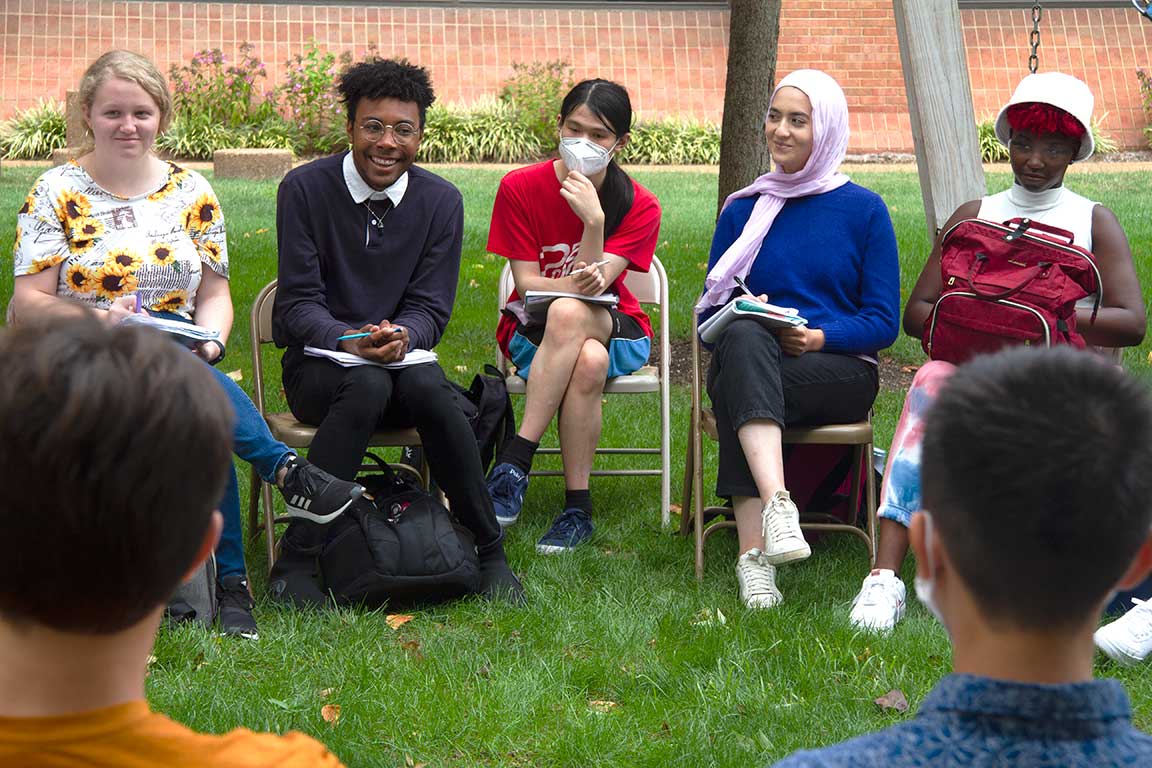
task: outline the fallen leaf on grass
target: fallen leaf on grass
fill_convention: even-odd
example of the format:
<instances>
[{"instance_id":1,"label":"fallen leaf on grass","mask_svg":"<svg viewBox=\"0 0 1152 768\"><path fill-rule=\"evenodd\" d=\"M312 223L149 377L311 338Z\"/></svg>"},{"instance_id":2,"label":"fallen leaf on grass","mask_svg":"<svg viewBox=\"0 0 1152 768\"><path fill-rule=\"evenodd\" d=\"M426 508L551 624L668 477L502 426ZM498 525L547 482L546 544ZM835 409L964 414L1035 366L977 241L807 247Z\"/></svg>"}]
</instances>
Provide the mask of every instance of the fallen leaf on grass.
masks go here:
<instances>
[{"instance_id":1,"label":"fallen leaf on grass","mask_svg":"<svg viewBox=\"0 0 1152 768\"><path fill-rule=\"evenodd\" d=\"M421 645L419 640L409 640L401 644L402 649L406 651L414 660L422 660L423 656L421 650Z\"/></svg>"},{"instance_id":2,"label":"fallen leaf on grass","mask_svg":"<svg viewBox=\"0 0 1152 768\"><path fill-rule=\"evenodd\" d=\"M905 695L898 689L894 689L874 700L874 703L878 705L882 710L895 710L899 712L904 712L908 710L909 705Z\"/></svg>"},{"instance_id":3,"label":"fallen leaf on grass","mask_svg":"<svg viewBox=\"0 0 1152 768\"><path fill-rule=\"evenodd\" d=\"M229 378L236 382L239 382L243 380L243 375L241 369L236 369L226 374Z\"/></svg>"},{"instance_id":4,"label":"fallen leaf on grass","mask_svg":"<svg viewBox=\"0 0 1152 768\"><path fill-rule=\"evenodd\" d=\"M454 367L457 373L467 373L469 369L467 365L458 365Z\"/></svg>"},{"instance_id":5,"label":"fallen leaf on grass","mask_svg":"<svg viewBox=\"0 0 1152 768\"><path fill-rule=\"evenodd\" d=\"M335 688L327 688L319 692L319 697L323 699L323 698L327 698L335 692Z\"/></svg>"},{"instance_id":6,"label":"fallen leaf on grass","mask_svg":"<svg viewBox=\"0 0 1152 768\"><path fill-rule=\"evenodd\" d=\"M321 716L324 721L334 726L339 720L341 713L341 709L340 705L332 704L326 704L321 709Z\"/></svg>"},{"instance_id":7,"label":"fallen leaf on grass","mask_svg":"<svg viewBox=\"0 0 1152 768\"><path fill-rule=\"evenodd\" d=\"M474 279L470 279L468 285L471 288L475 288L479 287L479 282Z\"/></svg>"},{"instance_id":8,"label":"fallen leaf on grass","mask_svg":"<svg viewBox=\"0 0 1152 768\"><path fill-rule=\"evenodd\" d=\"M673 503L669 505L669 509L672 516L680 515L682 512L682 505Z\"/></svg>"},{"instance_id":9,"label":"fallen leaf on grass","mask_svg":"<svg viewBox=\"0 0 1152 768\"><path fill-rule=\"evenodd\" d=\"M259 228L254 232L257 234L263 234L269 232L268 228Z\"/></svg>"},{"instance_id":10,"label":"fallen leaf on grass","mask_svg":"<svg viewBox=\"0 0 1152 768\"><path fill-rule=\"evenodd\" d=\"M726 616L718 609L705 608L697 613L690 625L698 627L721 626L726 625Z\"/></svg>"},{"instance_id":11,"label":"fallen leaf on grass","mask_svg":"<svg viewBox=\"0 0 1152 768\"><path fill-rule=\"evenodd\" d=\"M413 615L403 614L388 614L386 617L386 622L389 627L394 630L398 630L403 625L411 621L414 617Z\"/></svg>"},{"instance_id":12,"label":"fallen leaf on grass","mask_svg":"<svg viewBox=\"0 0 1152 768\"><path fill-rule=\"evenodd\" d=\"M919 366L913 365L905 365L901 367L901 372L907 374L914 374L919 370Z\"/></svg>"},{"instance_id":13,"label":"fallen leaf on grass","mask_svg":"<svg viewBox=\"0 0 1152 768\"><path fill-rule=\"evenodd\" d=\"M605 713L609 712L618 706L618 703L610 700L590 700L588 703L589 708L596 712Z\"/></svg>"}]
</instances>

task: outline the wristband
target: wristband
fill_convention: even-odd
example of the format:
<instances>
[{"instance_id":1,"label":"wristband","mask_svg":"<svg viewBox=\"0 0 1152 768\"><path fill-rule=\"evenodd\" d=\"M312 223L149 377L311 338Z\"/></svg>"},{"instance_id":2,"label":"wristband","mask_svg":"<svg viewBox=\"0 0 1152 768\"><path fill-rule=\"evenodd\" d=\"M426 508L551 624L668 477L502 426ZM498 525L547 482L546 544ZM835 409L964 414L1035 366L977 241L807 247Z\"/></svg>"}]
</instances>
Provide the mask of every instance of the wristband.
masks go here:
<instances>
[{"instance_id":1,"label":"wristband","mask_svg":"<svg viewBox=\"0 0 1152 768\"><path fill-rule=\"evenodd\" d=\"M217 339L213 339L206 343L214 343L218 345L220 352L218 356L208 361L208 364L214 366L223 360L226 354L226 347L223 341Z\"/></svg>"}]
</instances>

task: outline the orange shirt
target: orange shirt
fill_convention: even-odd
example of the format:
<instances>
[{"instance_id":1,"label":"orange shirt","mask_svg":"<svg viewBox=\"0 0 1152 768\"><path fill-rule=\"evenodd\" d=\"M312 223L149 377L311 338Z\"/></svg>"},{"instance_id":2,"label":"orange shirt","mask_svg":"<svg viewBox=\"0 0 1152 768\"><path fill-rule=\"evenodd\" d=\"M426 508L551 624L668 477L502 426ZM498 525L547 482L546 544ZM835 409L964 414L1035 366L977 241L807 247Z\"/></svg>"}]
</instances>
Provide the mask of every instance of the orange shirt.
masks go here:
<instances>
[{"instance_id":1,"label":"orange shirt","mask_svg":"<svg viewBox=\"0 0 1152 768\"><path fill-rule=\"evenodd\" d=\"M293 732L284 735L258 734L242 728L220 735L198 733L160 714L151 712L144 700L74 715L40 718L0 718L0 768L35 766L39 768L58 768L80 766L131 768L199 768L204 765L224 768L252 768L267 766L290 768L338 768L343 764L319 742L304 734Z\"/></svg>"}]
</instances>

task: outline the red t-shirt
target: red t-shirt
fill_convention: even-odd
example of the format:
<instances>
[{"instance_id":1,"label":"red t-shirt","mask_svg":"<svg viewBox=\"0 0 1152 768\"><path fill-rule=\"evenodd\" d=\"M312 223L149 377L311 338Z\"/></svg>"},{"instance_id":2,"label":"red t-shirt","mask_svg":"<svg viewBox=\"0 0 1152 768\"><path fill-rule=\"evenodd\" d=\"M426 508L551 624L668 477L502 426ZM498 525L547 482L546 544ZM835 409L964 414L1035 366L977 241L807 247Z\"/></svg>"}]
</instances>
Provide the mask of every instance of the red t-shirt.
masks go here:
<instances>
[{"instance_id":1,"label":"red t-shirt","mask_svg":"<svg viewBox=\"0 0 1152 768\"><path fill-rule=\"evenodd\" d=\"M487 251L509 259L538 262L542 275L549 278L568 276L576 262L581 261L579 247L583 234L583 224L560 194L561 184L554 171L553 161L549 160L512 171L502 179L495 199L487 247ZM604 252L628 259L628 269L648 272L657 242L661 212L658 201L652 193L632 180L635 192L633 205L620 224L604 243ZM623 272L605 292L616 292L619 297L618 310L635 318L648 336L652 336L651 324L634 295L625 287ZM498 342L505 355L516 326L515 318L503 314L496 332ZM519 296L514 291L509 300L516 300Z\"/></svg>"}]
</instances>

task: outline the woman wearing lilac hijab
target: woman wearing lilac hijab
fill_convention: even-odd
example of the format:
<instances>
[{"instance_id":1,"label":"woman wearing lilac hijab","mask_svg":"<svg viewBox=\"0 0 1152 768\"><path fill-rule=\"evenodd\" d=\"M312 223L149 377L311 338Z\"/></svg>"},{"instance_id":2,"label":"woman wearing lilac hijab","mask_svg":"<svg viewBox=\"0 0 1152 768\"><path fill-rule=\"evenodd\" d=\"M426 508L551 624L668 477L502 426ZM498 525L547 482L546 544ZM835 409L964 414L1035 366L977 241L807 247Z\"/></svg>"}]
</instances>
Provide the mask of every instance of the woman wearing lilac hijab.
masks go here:
<instances>
[{"instance_id":1,"label":"woman wearing lilac hijab","mask_svg":"<svg viewBox=\"0 0 1152 768\"><path fill-rule=\"evenodd\" d=\"M775 330L748 318L732 321L716 342L706 383L716 416L720 448L717 495L732 498L739 535L738 579L742 599L751 608L770 608L782 601L774 566L807 558L811 552L800 531L798 511L785 487L781 430L789 426L849 422L865 419L878 390L877 352L893 343L899 329L899 270L895 237L887 208L878 195L853 183L838 171L848 144L847 101L837 81L821 71L799 69L778 82L765 123L765 134L775 169L726 199L713 239L704 293L696 308L701 323L740 292L735 279L742 278L756 300L796 309L808 325Z\"/></svg>"}]
</instances>

